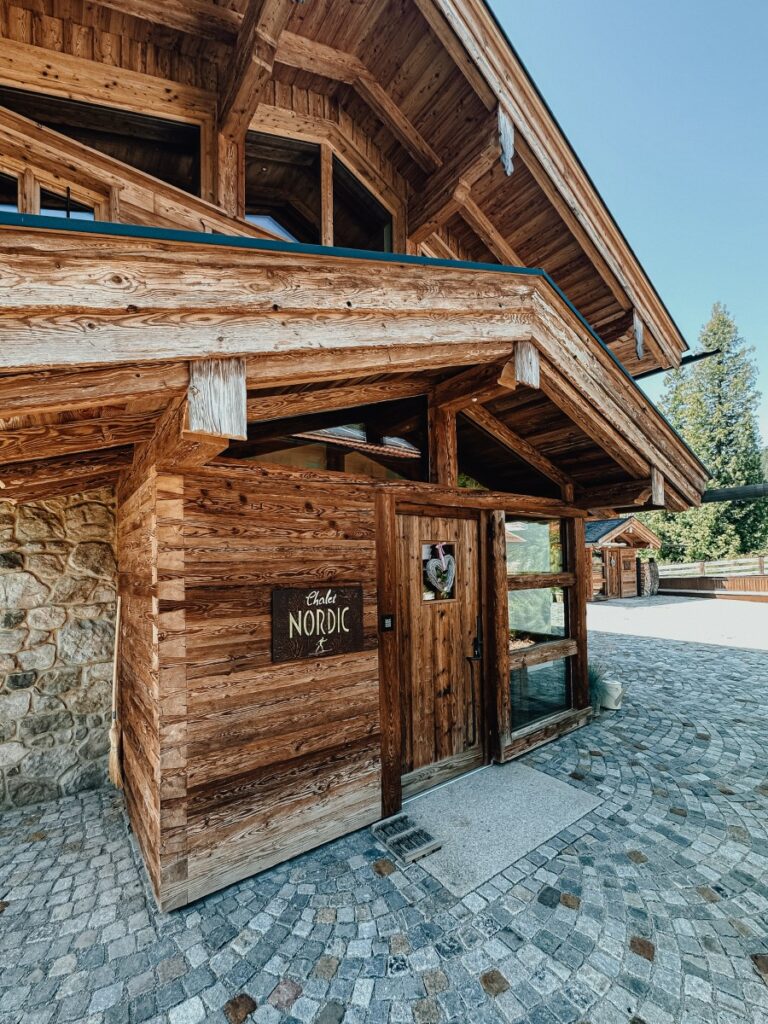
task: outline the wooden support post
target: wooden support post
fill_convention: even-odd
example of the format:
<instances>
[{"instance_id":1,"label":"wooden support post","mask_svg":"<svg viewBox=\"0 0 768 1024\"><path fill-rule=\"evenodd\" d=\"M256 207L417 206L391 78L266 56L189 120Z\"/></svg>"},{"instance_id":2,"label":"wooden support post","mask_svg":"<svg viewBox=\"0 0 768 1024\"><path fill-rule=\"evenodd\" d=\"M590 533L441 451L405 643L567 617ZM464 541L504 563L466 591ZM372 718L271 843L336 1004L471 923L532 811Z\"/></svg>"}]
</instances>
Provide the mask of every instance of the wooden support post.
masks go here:
<instances>
[{"instance_id":1,"label":"wooden support post","mask_svg":"<svg viewBox=\"0 0 768 1024\"><path fill-rule=\"evenodd\" d=\"M381 740L382 816L387 817L399 811L402 801L401 777L402 771L402 719L400 677L400 649L402 624L397 619L398 593L395 494L382 488L377 490L375 501L376 549L377 567L377 606L379 617L392 615L395 629L387 631L379 630L379 677Z\"/></svg>"},{"instance_id":2,"label":"wooden support post","mask_svg":"<svg viewBox=\"0 0 768 1024\"><path fill-rule=\"evenodd\" d=\"M503 367L498 379L498 384L513 390L519 383L538 390L541 381L539 351L531 341L520 341L515 344L513 357Z\"/></svg>"},{"instance_id":3,"label":"wooden support post","mask_svg":"<svg viewBox=\"0 0 768 1024\"><path fill-rule=\"evenodd\" d=\"M18 195L18 207L20 213L33 214L39 214L40 210L40 185L30 167L25 169L19 178Z\"/></svg>"},{"instance_id":4,"label":"wooden support post","mask_svg":"<svg viewBox=\"0 0 768 1024\"><path fill-rule=\"evenodd\" d=\"M110 186L109 195L107 206L107 217L110 223L120 223L120 194L121 190L119 186Z\"/></svg>"},{"instance_id":5,"label":"wooden support post","mask_svg":"<svg viewBox=\"0 0 768 1024\"><path fill-rule=\"evenodd\" d=\"M507 599L507 577L505 515L504 511L494 510L488 514L488 549L487 598L488 616L487 641L488 721L491 754L495 759L501 760L511 732L511 716L509 674L509 633Z\"/></svg>"},{"instance_id":6,"label":"wooden support post","mask_svg":"<svg viewBox=\"0 0 768 1024\"><path fill-rule=\"evenodd\" d=\"M429 414L429 463L430 481L448 487L456 487L458 483L458 467L456 421L456 412L430 403Z\"/></svg>"},{"instance_id":7,"label":"wooden support post","mask_svg":"<svg viewBox=\"0 0 768 1024\"><path fill-rule=\"evenodd\" d=\"M230 139L219 133L215 137L215 163L216 203L228 216L243 218L245 213L245 158L243 142Z\"/></svg>"},{"instance_id":8,"label":"wooden support post","mask_svg":"<svg viewBox=\"0 0 768 1024\"><path fill-rule=\"evenodd\" d=\"M333 221L334 217L333 200L333 152L330 145L324 142L321 146L321 244L325 246L333 246L334 238Z\"/></svg>"},{"instance_id":9,"label":"wooden support post","mask_svg":"<svg viewBox=\"0 0 768 1024\"><path fill-rule=\"evenodd\" d=\"M568 590L568 619L570 636L576 643L576 652L572 659L572 703L574 708L581 709L589 707L588 652L586 607L586 589L591 568L587 554L585 535L584 520L580 518L568 518L566 522L566 545L569 569L575 574L575 585Z\"/></svg>"},{"instance_id":10,"label":"wooden support post","mask_svg":"<svg viewBox=\"0 0 768 1024\"><path fill-rule=\"evenodd\" d=\"M663 475L658 468L651 466L651 504L659 507L663 507L665 503L665 483Z\"/></svg>"}]
</instances>

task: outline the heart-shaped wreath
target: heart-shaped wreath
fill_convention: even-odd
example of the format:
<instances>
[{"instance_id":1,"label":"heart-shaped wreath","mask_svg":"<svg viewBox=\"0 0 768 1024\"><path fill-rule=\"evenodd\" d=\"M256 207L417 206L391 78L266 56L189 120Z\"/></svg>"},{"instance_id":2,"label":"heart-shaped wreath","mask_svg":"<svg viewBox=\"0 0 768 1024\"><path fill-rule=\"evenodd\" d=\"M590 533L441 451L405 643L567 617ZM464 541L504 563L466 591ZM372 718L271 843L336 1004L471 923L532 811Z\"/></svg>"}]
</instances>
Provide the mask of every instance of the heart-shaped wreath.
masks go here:
<instances>
[{"instance_id":1,"label":"heart-shaped wreath","mask_svg":"<svg viewBox=\"0 0 768 1024\"><path fill-rule=\"evenodd\" d=\"M430 585L441 594L449 594L455 581L456 571L456 565L454 557L449 554L445 554L440 558L430 558L426 563L424 569L425 578Z\"/></svg>"}]
</instances>

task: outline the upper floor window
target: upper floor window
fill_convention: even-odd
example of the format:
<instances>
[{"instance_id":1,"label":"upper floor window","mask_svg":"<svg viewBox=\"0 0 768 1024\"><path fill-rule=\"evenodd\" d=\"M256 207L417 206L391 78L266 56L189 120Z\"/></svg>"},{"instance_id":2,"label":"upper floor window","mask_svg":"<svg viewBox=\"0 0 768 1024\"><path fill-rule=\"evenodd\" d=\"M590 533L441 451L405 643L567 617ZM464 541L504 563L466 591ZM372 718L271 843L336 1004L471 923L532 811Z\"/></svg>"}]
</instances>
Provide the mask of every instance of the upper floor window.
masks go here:
<instances>
[{"instance_id":1,"label":"upper floor window","mask_svg":"<svg viewBox=\"0 0 768 1024\"><path fill-rule=\"evenodd\" d=\"M65 194L59 194L44 188L40 188L40 214L46 216L60 217L65 219L86 220L95 220L93 208L74 200L71 196L69 188L67 188Z\"/></svg>"},{"instance_id":2,"label":"upper floor window","mask_svg":"<svg viewBox=\"0 0 768 1024\"><path fill-rule=\"evenodd\" d=\"M288 240L312 244L332 244L336 246L384 252L392 251L392 215L336 156L326 166L326 172L332 181L324 181L321 145L294 139L282 138L265 133L249 132L246 138L245 155L245 203L246 219L272 231ZM332 225L331 230L323 233L323 223Z\"/></svg>"},{"instance_id":3,"label":"upper floor window","mask_svg":"<svg viewBox=\"0 0 768 1024\"><path fill-rule=\"evenodd\" d=\"M194 195L200 195L200 132L198 126L179 123L128 111L0 86L0 105L154 177Z\"/></svg>"},{"instance_id":4,"label":"upper floor window","mask_svg":"<svg viewBox=\"0 0 768 1024\"><path fill-rule=\"evenodd\" d=\"M18 212L18 179L14 176L9 175L4 173L0 173L0 212Z\"/></svg>"},{"instance_id":5,"label":"upper floor window","mask_svg":"<svg viewBox=\"0 0 768 1024\"><path fill-rule=\"evenodd\" d=\"M245 207L246 219L269 229L291 241L320 245L322 216L321 195L320 146L298 140L284 139L261 133L249 132L246 138L245 155Z\"/></svg>"}]
</instances>

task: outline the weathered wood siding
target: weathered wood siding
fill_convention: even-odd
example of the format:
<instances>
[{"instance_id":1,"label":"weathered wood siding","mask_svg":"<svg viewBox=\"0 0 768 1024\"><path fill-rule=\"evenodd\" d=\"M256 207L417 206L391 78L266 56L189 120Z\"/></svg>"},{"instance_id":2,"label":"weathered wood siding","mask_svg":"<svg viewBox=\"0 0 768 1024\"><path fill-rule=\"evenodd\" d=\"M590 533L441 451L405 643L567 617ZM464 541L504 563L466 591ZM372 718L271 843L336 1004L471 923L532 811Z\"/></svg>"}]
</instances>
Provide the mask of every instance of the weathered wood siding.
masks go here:
<instances>
[{"instance_id":1,"label":"weathered wood siding","mask_svg":"<svg viewBox=\"0 0 768 1024\"><path fill-rule=\"evenodd\" d=\"M176 639L160 662L161 675L167 667L175 692L160 696L176 708L161 749L180 794L184 777L185 798L174 797L172 808L163 800L163 845L168 870L160 900L165 907L178 906L373 821L381 816L381 779L373 495L369 489L280 480L229 468L200 470L183 478L183 505L167 509L183 519L168 523L167 536L184 535L175 595L160 604L160 615L174 616L168 631ZM271 659L271 593L273 587L360 583L364 591L365 650L356 654L273 665ZM183 718L176 670L183 661L185 679ZM165 573L167 586L173 574L169 566Z\"/></svg>"},{"instance_id":2,"label":"weathered wood siding","mask_svg":"<svg viewBox=\"0 0 768 1024\"><path fill-rule=\"evenodd\" d=\"M159 887L160 764L157 598L156 594L157 568L156 475L153 470L136 490L117 505L117 539L121 612L119 636L119 714L122 727L123 770L126 802L132 826L142 849L150 878L156 891Z\"/></svg>"}]
</instances>

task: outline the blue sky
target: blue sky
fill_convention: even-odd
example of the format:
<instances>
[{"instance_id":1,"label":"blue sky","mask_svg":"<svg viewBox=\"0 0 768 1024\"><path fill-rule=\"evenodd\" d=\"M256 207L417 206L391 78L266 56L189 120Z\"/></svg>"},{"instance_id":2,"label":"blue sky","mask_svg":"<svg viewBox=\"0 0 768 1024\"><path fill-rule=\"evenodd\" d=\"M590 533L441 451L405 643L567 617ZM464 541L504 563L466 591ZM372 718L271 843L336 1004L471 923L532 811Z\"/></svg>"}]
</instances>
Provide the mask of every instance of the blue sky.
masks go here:
<instances>
[{"instance_id":1,"label":"blue sky","mask_svg":"<svg viewBox=\"0 0 768 1024\"><path fill-rule=\"evenodd\" d=\"M724 302L736 319L742 335L756 349L763 395L760 428L768 444L768 23L767 0L541 0L490 0L491 6L692 348L715 300ZM659 397L662 376L647 388L652 398Z\"/></svg>"}]
</instances>

